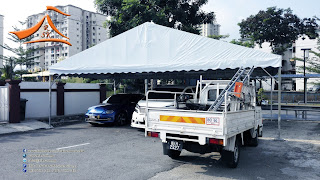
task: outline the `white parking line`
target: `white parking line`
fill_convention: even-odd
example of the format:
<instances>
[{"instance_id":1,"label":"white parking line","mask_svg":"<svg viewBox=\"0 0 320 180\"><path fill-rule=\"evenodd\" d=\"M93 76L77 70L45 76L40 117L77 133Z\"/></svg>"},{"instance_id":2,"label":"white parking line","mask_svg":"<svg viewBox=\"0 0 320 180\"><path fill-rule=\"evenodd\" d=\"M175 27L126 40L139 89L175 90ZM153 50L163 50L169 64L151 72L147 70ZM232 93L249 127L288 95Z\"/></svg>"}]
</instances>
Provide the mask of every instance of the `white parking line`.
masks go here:
<instances>
[{"instance_id":1,"label":"white parking line","mask_svg":"<svg viewBox=\"0 0 320 180\"><path fill-rule=\"evenodd\" d=\"M63 149L76 147L81 146L88 145L91 143L83 143L85 144L81 144L70 146L58 148L55 149L58 150Z\"/></svg>"}]
</instances>

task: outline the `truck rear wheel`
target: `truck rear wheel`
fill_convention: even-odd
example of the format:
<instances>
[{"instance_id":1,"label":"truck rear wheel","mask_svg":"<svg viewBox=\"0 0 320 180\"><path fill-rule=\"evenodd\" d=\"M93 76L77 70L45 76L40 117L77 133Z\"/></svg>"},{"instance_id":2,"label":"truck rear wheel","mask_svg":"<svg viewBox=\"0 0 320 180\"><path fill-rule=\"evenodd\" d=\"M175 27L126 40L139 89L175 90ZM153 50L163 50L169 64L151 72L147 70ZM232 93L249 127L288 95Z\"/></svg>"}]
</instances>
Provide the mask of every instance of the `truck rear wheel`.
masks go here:
<instances>
[{"instance_id":1,"label":"truck rear wheel","mask_svg":"<svg viewBox=\"0 0 320 180\"><path fill-rule=\"evenodd\" d=\"M180 156L181 152L182 151L174 150L168 150L168 154L167 155L173 159L176 159Z\"/></svg>"},{"instance_id":2,"label":"truck rear wheel","mask_svg":"<svg viewBox=\"0 0 320 180\"><path fill-rule=\"evenodd\" d=\"M227 166L231 168L236 168L238 164L240 156L240 147L239 142L240 141L236 140L234 150L234 152L230 151L222 150L221 155L221 157L224 163L226 163Z\"/></svg>"}]
</instances>

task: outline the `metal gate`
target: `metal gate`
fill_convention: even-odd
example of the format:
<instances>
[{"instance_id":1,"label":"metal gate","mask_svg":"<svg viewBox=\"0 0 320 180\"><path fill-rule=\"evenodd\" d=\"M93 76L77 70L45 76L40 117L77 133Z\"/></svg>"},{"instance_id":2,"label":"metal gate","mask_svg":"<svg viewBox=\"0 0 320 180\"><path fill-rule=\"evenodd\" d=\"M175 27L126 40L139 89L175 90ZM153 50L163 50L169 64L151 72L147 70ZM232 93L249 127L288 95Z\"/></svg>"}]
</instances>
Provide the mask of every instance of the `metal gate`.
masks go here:
<instances>
[{"instance_id":1,"label":"metal gate","mask_svg":"<svg viewBox=\"0 0 320 180\"><path fill-rule=\"evenodd\" d=\"M4 86L0 86L0 123L3 122L9 121L9 94L8 87Z\"/></svg>"}]
</instances>

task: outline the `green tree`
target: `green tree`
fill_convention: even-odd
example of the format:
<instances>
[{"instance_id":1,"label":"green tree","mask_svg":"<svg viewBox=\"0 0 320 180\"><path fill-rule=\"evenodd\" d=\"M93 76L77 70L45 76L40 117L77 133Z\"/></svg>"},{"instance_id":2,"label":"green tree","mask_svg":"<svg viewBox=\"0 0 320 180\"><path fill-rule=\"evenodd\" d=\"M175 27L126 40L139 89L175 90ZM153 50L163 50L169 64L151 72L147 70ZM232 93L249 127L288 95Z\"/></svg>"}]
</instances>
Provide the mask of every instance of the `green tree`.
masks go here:
<instances>
[{"instance_id":1,"label":"green tree","mask_svg":"<svg viewBox=\"0 0 320 180\"><path fill-rule=\"evenodd\" d=\"M267 94L266 96L265 93L263 92L265 92L263 88L260 88L258 91L257 96L259 104L261 104L262 99L263 100L267 100L268 96L267 98Z\"/></svg>"},{"instance_id":2,"label":"green tree","mask_svg":"<svg viewBox=\"0 0 320 180\"><path fill-rule=\"evenodd\" d=\"M293 14L291 8L285 9L278 9L275 7L269 7L266 11L260 10L257 15L252 15L238 24L240 27L240 33L242 38L250 38L256 43L260 45L265 42L269 42L273 53L282 55L285 50L289 47L291 47L292 43L296 40L301 36L306 35L311 39L314 39L318 37L316 30L318 27L317 18L308 18L300 19L297 15Z\"/></svg>"},{"instance_id":3,"label":"green tree","mask_svg":"<svg viewBox=\"0 0 320 180\"><path fill-rule=\"evenodd\" d=\"M213 12L206 13L200 9L208 0L138 0L95 0L95 4L97 9L103 13L111 16L111 20L108 20L105 25L110 28L110 36L112 37L117 35L128 30L146 22L152 22L169 27L177 28L177 29L197 34L199 34L199 30L198 26L203 23L209 23L213 21L215 17Z\"/></svg>"},{"instance_id":4,"label":"green tree","mask_svg":"<svg viewBox=\"0 0 320 180\"><path fill-rule=\"evenodd\" d=\"M253 48L254 46L254 42L250 40L251 41L244 41L233 39L234 40L230 41L230 43L239 45L244 46L249 48Z\"/></svg>"},{"instance_id":5,"label":"green tree","mask_svg":"<svg viewBox=\"0 0 320 180\"><path fill-rule=\"evenodd\" d=\"M29 66L34 64L34 58L38 57L40 56L31 56L32 53L38 50L39 49L27 49L23 47L23 43L30 41L33 37L33 35L21 40L15 35L8 32L9 38L6 39L18 44L18 47L10 47L8 44L0 45L1 46L5 49L13 53L16 56L1 56L0 59L2 59L5 64L5 69L6 73L10 73L6 75L8 78L12 79L15 73L14 74L13 70L16 65L20 65L20 66L24 65ZM13 27L15 31L19 31L22 30L16 27ZM17 75L18 73L22 79L22 74L19 74L23 71L16 73ZM23 26L26 22L21 22L19 23Z\"/></svg>"},{"instance_id":6,"label":"green tree","mask_svg":"<svg viewBox=\"0 0 320 180\"><path fill-rule=\"evenodd\" d=\"M227 38L230 36L228 35L210 35L207 37L218 40Z\"/></svg>"}]
</instances>

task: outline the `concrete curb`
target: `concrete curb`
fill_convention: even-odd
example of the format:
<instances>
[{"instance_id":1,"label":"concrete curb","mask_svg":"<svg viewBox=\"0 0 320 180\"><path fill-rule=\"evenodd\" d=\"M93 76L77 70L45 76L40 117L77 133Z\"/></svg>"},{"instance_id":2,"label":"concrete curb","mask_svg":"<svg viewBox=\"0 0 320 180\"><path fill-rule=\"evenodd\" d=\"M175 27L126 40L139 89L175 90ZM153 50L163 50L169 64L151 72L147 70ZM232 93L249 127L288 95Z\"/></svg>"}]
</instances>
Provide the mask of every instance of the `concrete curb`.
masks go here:
<instances>
[{"instance_id":1,"label":"concrete curb","mask_svg":"<svg viewBox=\"0 0 320 180\"><path fill-rule=\"evenodd\" d=\"M35 120L26 120L20 123L8 123L0 124L0 135L13 133L18 132L24 132L41 129L51 129L54 127L48 125L48 124Z\"/></svg>"}]
</instances>

